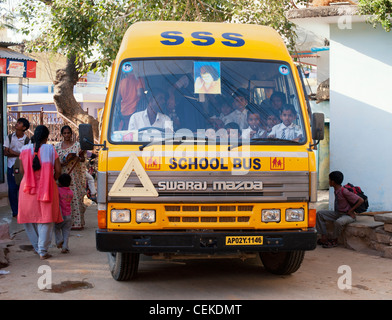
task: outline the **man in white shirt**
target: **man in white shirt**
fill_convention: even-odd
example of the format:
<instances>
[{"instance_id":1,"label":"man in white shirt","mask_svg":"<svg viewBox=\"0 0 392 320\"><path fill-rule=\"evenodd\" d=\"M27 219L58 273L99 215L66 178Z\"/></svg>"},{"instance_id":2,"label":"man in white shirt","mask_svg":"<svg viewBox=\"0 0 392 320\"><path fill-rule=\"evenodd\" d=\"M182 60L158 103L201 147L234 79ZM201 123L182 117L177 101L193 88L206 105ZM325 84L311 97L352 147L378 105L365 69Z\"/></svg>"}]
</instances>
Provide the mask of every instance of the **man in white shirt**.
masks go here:
<instances>
[{"instance_id":1,"label":"man in white shirt","mask_svg":"<svg viewBox=\"0 0 392 320\"><path fill-rule=\"evenodd\" d=\"M275 125L268 136L270 138L275 138L289 140L298 141L302 138L303 134L302 129L297 125L293 123L297 115L294 106L287 104L283 106L280 117L282 123Z\"/></svg>"},{"instance_id":2,"label":"man in white shirt","mask_svg":"<svg viewBox=\"0 0 392 320\"><path fill-rule=\"evenodd\" d=\"M16 160L19 156L21 148L29 142L29 138L25 135L25 131L29 128L30 125L28 120L24 118L19 118L15 126L15 132L11 134L4 139L4 155L8 157L7 162L7 173L8 195L10 204L12 211L13 217L16 217L18 213L18 205L19 185L17 185L15 181L14 170L14 165Z\"/></svg>"},{"instance_id":3,"label":"man in white shirt","mask_svg":"<svg viewBox=\"0 0 392 320\"><path fill-rule=\"evenodd\" d=\"M148 104L146 110L134 113L131 117L129 123L128 130L137 130L146 127L154 127L162 129L166 129L167 128L173 131L173 123L170 117L158 111L163 109L166 102L166 96L164 92L159 89L155 89L150 91L147 96Z\"/></svg>"}]
</instances>

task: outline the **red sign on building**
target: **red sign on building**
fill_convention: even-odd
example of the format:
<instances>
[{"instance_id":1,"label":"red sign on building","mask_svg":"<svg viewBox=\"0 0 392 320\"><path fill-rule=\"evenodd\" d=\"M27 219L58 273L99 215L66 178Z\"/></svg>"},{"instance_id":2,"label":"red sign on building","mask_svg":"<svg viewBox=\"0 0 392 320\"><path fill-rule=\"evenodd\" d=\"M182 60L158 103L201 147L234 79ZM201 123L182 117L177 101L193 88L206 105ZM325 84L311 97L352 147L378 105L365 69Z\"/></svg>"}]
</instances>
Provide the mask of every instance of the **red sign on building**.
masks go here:
<instances>
[{"instance_id":1,"label":"red sign on building","mask_svg":"<svg viewBox=\"0 0 392 320\"><path fill-rule=\"evenodd\" d=\"M26 61L26 78L36 78L36 61Z\"/></svg>"},{"instance_id":2,"label":"red sign on building","mask_svg":"<svg viewBox=\"0 0 392 320\"><path fill-rule=\"evenodd\" d=\"M36 67L37 61L33 59L18 52L5 48L0 47L0 76L4 76L22 78L36 78Z\"/></svg>"}]
</instances>

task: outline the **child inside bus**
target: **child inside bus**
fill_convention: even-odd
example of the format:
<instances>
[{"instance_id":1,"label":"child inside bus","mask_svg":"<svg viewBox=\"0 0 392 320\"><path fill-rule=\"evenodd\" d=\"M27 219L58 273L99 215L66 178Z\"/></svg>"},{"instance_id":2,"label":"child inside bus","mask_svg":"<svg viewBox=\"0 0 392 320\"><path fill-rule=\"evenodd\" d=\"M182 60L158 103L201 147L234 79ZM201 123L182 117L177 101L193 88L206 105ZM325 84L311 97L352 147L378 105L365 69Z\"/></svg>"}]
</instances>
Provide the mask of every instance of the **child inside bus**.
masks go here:
<instances>
[{"instance_id":1,"label":"child inside bus","mask_svg":"<svg viewBox=\"0 0 392 320\"><path fill-rule=\"evenodd\" d=\"M260 138L265 138L267 134L267 132L262 128L262 124L260 114L256 112L248 112L248 116L247 119L249 127L243 130L242 132L242 136L245 140L247 138L251 139Z\"/></svg>"},{"instance_id":2,"label":"child inside bus","mask_svg":"<svg viewBox=\"0 0 392 320\"><path fill-rule=\"evenodd\" d=\"M219 115L215 115L211 117L210 117L209 121L213 127L217 130L224 127L225 124L229 122L228 116L233 110L233 108L226 100L221 97L217 97L216 100L217 107L219 111Z\"/></svg>"},{"instance_id":3,"label":"child inside bus","mask_svg":"<svg viewBox=\"0 0 392 320\"><path fill-rule=\"evenodd\" d=\"M248 114L251 109L249 102L249 99L247 90L243 88L240 88L232 94L234 99L233 103L234 111L233 111L227 116L226 123L233 122L237 123L241 129L245 129L248 127L247 118Z\"/></svg>"},{"instance_id":4,"label":"child inside bus","mask_svg":"<svg viewBox=\"0 0 392 320\"><path fill-rule=\"evenodd\" d=\"M280 116L282 123L275 125L268 136L270 138L275 138L289 140L298 141L302 138L303 134L301 128L297 125L294 122L297 116L296 110L293 105L289 104L285 104L282 108Z\"/></svg>"},{"instance_id":5,"label":"child inside bus","mask_svg":"<svg viewBox=\"0 0 392 320\"><path fill-rule=\"evenodd\" d=\"M240 139L242 132L238 124L234 122L229 122L231 123L227 123L224 127L227 131L228 136L228 140L234 142L232 141L237 141Z\"/></svg>"},{"instance_id":6,"label":"child inside bus","mask_svg":"<svg viewBox=\"0 0 392 320\"><path fill-rule=\"evenodd\" d=\"M269 112L267 113L266 124L266 128L267 134L268 136L271 132L272 128L276 125L280 123L279 114L278 114L274 112Z\"/></svg>"}]
</instances>

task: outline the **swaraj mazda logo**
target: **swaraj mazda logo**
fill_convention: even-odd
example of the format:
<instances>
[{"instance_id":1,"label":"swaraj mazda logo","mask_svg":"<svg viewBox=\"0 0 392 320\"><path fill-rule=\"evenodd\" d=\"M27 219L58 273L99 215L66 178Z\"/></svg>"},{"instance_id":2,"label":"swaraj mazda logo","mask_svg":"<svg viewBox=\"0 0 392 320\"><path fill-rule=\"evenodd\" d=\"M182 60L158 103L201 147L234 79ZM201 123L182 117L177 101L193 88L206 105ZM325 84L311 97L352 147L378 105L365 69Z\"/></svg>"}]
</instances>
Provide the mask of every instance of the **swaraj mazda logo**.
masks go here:
<instances>
[{"instance_id":1,"label":"swaraj mazda logo","mask_svg":"<svg viewBox=\"0 0 392 320\"><path fill-rule=\"evenodd\" d=\"M261 181L213 181L210 186L213 191L226 191L249 190L263 190L263 185ZM187 190L188 191L203 191L208 189L207 181L160 181L157 183L159 191Z\"/></svg>"}]
</instances>

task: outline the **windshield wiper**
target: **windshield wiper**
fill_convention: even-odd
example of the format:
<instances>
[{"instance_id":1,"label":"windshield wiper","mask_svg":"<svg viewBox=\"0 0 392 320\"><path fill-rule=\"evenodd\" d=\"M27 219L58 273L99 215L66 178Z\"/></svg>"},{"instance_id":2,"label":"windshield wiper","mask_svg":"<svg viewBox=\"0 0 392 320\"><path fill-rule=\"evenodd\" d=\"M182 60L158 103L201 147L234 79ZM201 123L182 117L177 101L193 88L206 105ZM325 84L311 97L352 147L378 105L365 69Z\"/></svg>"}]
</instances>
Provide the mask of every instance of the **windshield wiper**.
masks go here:
<instances>
[{"instance_id":1,"label":"windshield wiper","mask_svg":"<svg viewBox=\"0 0 392 320\"><path fill-rule=\"evenodd\" d=\"M250 145L259 143L260 142L284 142L290 144L299 144L301 143L296 141L283 139L277 138L253 138L249 140L246 140ZM243 145L243 141L241 140L235 145L230 145L228 148L229 151L235 148L239 147Z\"/></svg>"},{"instance_id":2,"label":"windshield wiper","mask_svg":"<svg viewBox=\"0 0 392 320\"><path fill-rule=\"evenodd\" d=\"M141 152L145 147L153 146L152 145L162 144L166 145L167 142L173 142L169 144L171 144L176 145L184 143L193 143L199 141L204 141L204 142L208 140L207 138L196 138L198 137L192 138L184 136L180 137L174 137L168 138L161 140L147 142L138 148Z\"/></svg>"},{"instance_id":3,"label":"windshield wiper","mask_svg":"<svg viewBox=\"0 0 392 320\"><path fill-rule=\"evenodd\" d=\"M255 138L250 140L250 143L255 142L262 142L269 141L284 142L292 144L300 144L300 142L292 140L282 139L278 138L274 138L270 137L271 138Z\"/></svg>"}]
</instances>

